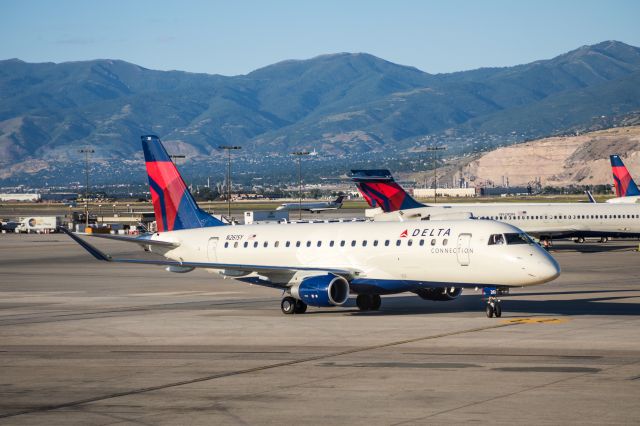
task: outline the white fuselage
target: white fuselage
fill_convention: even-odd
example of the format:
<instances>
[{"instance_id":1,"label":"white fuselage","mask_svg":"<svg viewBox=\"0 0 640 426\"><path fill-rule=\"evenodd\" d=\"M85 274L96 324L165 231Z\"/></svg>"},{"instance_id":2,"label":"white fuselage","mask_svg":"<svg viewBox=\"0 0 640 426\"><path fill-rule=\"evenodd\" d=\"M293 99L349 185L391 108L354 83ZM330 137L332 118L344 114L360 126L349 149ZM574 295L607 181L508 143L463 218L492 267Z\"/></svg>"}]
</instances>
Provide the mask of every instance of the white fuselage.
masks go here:
<instances>
[{"instance_id":1,"label":"white fuselage","mask_svg":"<svg viewBox=\"0 0 640 426\"><path fill-rule=\"evenodd\" d=\"M314 203L285 203L276 208L276 210L306 210L310 211L319 212L326 210L334 210L339 209L342 205L342 203L328 202L316 202Z\"/></svg>"},{"instance_id":2,"label":"white fuselage","mask_svg":"<svg viewBox=\"0 0 640 426\"><path fill-rule=\"evenodd\" d=\"M409 209L400 212L382 213L374 216L374 221L394 221L417 220L431 217L444 218L449 214L471 213L475 218L496 220L515 226L532 235L538 235L550 236L603 234L624 236L629 235L640 234L640 205L628 204L584 203L531 203L527 204L517 203L501 203L499 204L459 204L430 206L421 208Z\"/></svg>"},{"instance_id":3,"label":"white fuselage","mask_svg":"<svg viewBox=\"0 0 640 426\"><path fill-rule=\"evenodd\" d=\"M167 258L185 262L203 262L252 265L280 265L290 267L317 267L319 271L336 268L356 271L351 286L357 290L357 285L376 286L380 293L406 291L422 286L453 285L460 287L482 285L519 286L540 284L558 277L559 268L555 260L536 244L523 243L517 244L489 245L490 236L497 234L523 234L520 230L509 225L493 221L461 220L457 221L428 221L409 223L379 223L373 222L302 224L275 224L215 227L169 232L154 235L153 239L180 243L180 246L165 253ZM271 281L285 285L293 285L301 276L300 272L268 274ZM306 271L303 275L314 274Z\"/></svg>"},{"instance_id":4,"label":"white fuselage","mask_svg":"<svg viewBox=\"0 0 640 426\"><path fill-rule=\"evenodd\" d=\"M639 203L640 201L640 196L626 196L622 197L619 197L613 198L606 200L606 203L613 204L630 204Z\"/></svg>"}]
</instances>

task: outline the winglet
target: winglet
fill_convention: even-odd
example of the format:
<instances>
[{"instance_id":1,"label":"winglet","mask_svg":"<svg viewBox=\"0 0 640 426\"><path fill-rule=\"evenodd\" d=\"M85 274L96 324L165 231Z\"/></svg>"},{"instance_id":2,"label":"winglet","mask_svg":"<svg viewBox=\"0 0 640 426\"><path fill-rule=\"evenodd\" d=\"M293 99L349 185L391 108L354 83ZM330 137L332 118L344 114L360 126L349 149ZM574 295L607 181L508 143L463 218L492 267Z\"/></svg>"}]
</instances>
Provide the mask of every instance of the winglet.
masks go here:
<instances>
[{"instance_id":1,"label":"winglet","mask_svg":"<svg viewBox=\"0 0 640 426\"><path fill-rule=\"evenodd\" d=\"M92 245L83 240L73 233L64 227L58 227L57 230L66 234L98 260L105 261L112 261L112 258L101 251Z\"/></svg>"}]
</instances>

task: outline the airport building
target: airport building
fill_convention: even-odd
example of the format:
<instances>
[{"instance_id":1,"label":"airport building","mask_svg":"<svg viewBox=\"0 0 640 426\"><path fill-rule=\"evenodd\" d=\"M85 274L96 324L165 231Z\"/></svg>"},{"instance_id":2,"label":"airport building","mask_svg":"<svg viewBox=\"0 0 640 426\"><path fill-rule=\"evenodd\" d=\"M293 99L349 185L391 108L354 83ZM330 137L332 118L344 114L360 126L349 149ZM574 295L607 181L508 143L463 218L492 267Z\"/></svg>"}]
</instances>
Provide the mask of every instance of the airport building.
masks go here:
<instances>
[{"instance_id":1,"label":"airport building","mask_svg":"<svg viewBox=\"0 0 640 426\"><path fill-rule=\"evenodd\" d=\"M450 197L476 197L476 188L437 188L437 196ZM413 196L419 198L426 198L434 196L434 188L414 188L413 191Z\"/></svg>"}]
</instances>

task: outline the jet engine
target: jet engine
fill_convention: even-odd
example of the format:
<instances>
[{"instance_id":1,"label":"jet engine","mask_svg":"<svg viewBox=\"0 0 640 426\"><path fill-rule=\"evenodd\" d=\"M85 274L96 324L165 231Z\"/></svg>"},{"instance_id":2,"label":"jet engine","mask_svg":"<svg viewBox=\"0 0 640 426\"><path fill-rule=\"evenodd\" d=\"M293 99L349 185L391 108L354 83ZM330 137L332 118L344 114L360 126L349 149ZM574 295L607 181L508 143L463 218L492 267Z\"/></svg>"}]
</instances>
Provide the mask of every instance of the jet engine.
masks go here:
<instances>
[{"instance_id":1,"label":"jet engine","mask_svg":"<svg viewBox=\"0 0 640 426\"><path fill-rule=\"evenodd\" d=\"M417 295L423 299L427 300L438 301L448 301L456 299L462 292L462 288L452 287L441 287L437 288L425 288L414 291Z\"/></svg>"},{"instance_id":2,"label":"jet engine","mask_svg":"<svg viewBox=\"0 0 640 426\"><path fill-rule=\"evenodd\" d=\"M305 277L298 285L291 288L291 294L294 298L299 299L311 306L324 307L338 306L344 304L348 299L350 290L348 281L343 277L330 274L325 275Z\"/></svg>"}]
</instances>

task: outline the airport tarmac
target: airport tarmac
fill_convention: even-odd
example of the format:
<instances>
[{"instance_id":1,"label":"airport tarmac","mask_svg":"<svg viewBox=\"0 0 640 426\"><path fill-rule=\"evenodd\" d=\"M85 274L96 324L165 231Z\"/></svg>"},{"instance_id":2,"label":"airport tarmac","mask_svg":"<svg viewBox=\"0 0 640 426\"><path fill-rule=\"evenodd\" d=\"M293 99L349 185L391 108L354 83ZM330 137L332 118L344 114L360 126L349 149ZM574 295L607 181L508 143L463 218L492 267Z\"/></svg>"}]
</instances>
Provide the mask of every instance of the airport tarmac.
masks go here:
<instances>
[{"instance_id":1,"label":"airport tarmac","mask_svg":"<svg viewBox=\"0 0 640 426\"><path fill-rule=\"evenodd\" d=\"M63 234L47 235L0 235L0 424L34 425L139 424L452 424L472 422L502 424L637 424L640 417L640 258L636 241L580 245L570 242L557 242L552 252L563 268L562 276L552 283L513 291L503 302L503 318L486 318L480 294L469 290L453 302L429 302L408 294L384 297L381 311L360 313L351 300L347 308L311 309L305 315L282 315L279 291L221 279L202 270L180 275L166 272L160 267L98 263ZM100 248L120 254L138 252L125 244L100 241Z\"/></svg>"}]
</instances>

